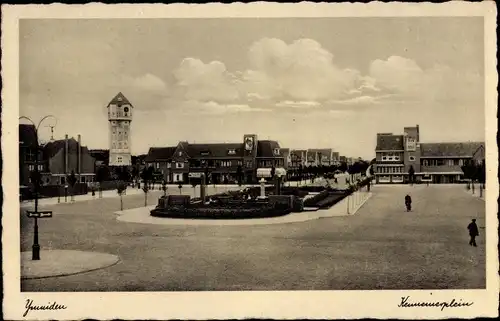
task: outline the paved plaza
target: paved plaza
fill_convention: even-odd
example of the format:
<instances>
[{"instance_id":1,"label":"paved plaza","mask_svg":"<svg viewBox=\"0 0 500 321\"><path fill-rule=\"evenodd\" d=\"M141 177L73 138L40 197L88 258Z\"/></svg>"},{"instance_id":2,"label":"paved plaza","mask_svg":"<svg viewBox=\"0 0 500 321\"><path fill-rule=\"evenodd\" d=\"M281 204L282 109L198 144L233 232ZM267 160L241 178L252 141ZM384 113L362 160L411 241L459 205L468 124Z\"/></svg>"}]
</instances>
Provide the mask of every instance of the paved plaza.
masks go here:
<instances>
[{"instance_id":1,"label":"paved plaza","mask_svg":"<svg viewBox=\"0 0 500 321\"><path fill-rule=\"evenodd\" d=\"M464 192L464 186L458 185L393 185L389 186L377 185L372 188L372 196L354 215L322 218L301 222L264 225L229 226L170 225L134 223L117 220L121 201L116 197L81 201L70 204L43 205L54 212L54 218L40 220L41 260L57 260L46 256L47 250L68 250L116 255L120 261L108 267L74 275L22 280L22 291L193 291L216 290L308 290L377 289L476 289L485 287L485 201ZM21 251L30 251L33 238L33 220L21 214ZM472 218L476 218L479 227L478 248L469 247L466 227ZM123 196L124 210L144 207L144 195L138 194ZM409 213L405 212L403 197L408 193L412 196L414 210ZM148 205L154 205L162 192L154 191L148 196Z\"/></svg>"}]
</instances>

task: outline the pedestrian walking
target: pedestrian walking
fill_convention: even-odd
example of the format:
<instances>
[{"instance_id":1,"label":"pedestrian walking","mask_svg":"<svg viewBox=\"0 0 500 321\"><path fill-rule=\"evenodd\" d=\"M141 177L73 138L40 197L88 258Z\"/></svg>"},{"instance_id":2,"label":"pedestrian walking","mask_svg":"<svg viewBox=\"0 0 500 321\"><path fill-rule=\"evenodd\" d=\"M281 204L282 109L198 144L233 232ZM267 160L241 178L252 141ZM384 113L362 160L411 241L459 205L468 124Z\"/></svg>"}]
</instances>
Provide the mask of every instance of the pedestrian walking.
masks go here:
<instances>
[{"instance_id":1,"label":"pedestrian walking","mask_svg":"<svg viewBox=\"0 0 500 321\"><path fill-rule=\"evenodd\" d=\"M467 229L469 230L470 240L469 245L472 246L477 247L477 245L475 239L479 234L478 232L478 228L475 222L476 222L476 219L472 219L472 222L468 225Z\"/></svg>"},{"instance_id":2,"label":"pedestrian walking","mask_svg":"<svg viewBox=\"0 0 500 321\"><path fill-rule=\"evenodd\" d=\"M411 206L412 200L410 195L406 195L405 198L405 203L407 210L407 212L411 211Z\"/></svg>"}]
</instances>

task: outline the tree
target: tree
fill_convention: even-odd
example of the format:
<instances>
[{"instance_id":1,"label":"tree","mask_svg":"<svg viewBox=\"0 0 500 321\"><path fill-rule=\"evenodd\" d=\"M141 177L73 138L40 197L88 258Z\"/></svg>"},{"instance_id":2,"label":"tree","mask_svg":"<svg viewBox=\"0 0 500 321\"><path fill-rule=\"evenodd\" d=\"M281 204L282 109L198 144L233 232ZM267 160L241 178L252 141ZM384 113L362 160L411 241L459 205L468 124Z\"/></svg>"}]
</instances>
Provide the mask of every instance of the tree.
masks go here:
<instances>
[{"instance_id":1,"label":"tree","mask_svg":"<svg viewBox=\"0 0 500 321\"><path fill-rule=\"evenodd\" d=\"M413 167L413 165L410 165L408 173L409 181L409 182L412 186L415 180L415 171Z\"/></svg>"},{"instance_id":2,"label":"tree","mask_svg":"<svg viewBox=\"0 0 500 321\"><path fill-rule=\"evenodd\" d=\"M72 170L70 176L68 178L68 182L71 187L71 200L74 201L74 187L77 181L77 179L74 170Z\"/></svg>"},{"instance_id":3,"label":"tree","mask_svg":"<svg viewBox=\"0 0 500 321\"><path fill-rule=\"evenodd\" d=\"M196 187L198 184L197 178L192 178L191 180L191 184L193 188L193 194L195 198L196 196Z\"/></svg>"},{"instance_id":4,"label":"tree","mask_svg":"<svg viewBox=\"0 0 500 321\"><path fill-rule=\"evenodd\" d=\"M125 182L121 181L120 180L117 184L117 192L120 197L120 210L123 211L123 201L122 197L124 193L126 190L127 186Z\"/></svg>"},{"instance_id":5,"label":"tree","mask_svg":"<svg viewBox=\"0 0 500 321\"><path fill-rule=\"evenodd\" d=\"M96 175L96 181L98 182L98 186L99 198L102 198L102 192L101 185L103 181L109 180L110 176L110 172L108 167L106 166L100 166L97 168Z\"/></svg>"},{"instance_id":6,"label":"tree","mask_svg":"<svg viewBox=\"0 0 500 321\"><path fill-rule=\"evenodd\" d=\"M167 193L167 189L168 189L166 185L166 181L164 179L162 183L162 189L165 197Z\"/></svg>"},{"instance_id":7,"label":"tree","mask_svg":"<svg viewBox=\"0 0 500 321\"><path fill-rule=\"evenodd\" d=\"M145 204L144 202L145 206L144 204L145 208L147 205L147 197L149 189L149 187L147 183L144 183L143 186L142 190L143 190L145 197Z\"/></svg>"},{"instance_id":8,"label":"tree","mask_svg":"<svg viewBox=\"0 0 500 321\"><path fill-rule=\"evenodd\" d=\"M478 166L476 173L478 182L482 184L484 189L484 186L486 178L486 170L485 161L483 160Z\"/></svg>"},{"instance_id":9,"label":"tree","mask_svg":"<svg viewBox=\"0 0 500 321\"><path fill-rule=\"evenodd\" d=\"M154 168L151 166L149 166L146 171L146 175L147 179L146 177L147 182L149 182L151 188L151 186L154 176Z\"/></svg>"},{"instance_id":10,"label":"tree","mask_svg":"<svg viewBox=\"0 0 500 321\"><path fill-rule=\"evenodd\" d=\"M461 168L464 174L464 178L470 181L470 183L468 181L466 186L469 190L470 187L471 182L473 187L473 182L475 178L475 173L477 172L475 163L472 161L467 161Z\"/></svg>"},{"instance_id":11,"label":"tree","mask_svg":"<svg viewBox=\"0 0 500 321\"><path fill-rule=\"evenodd\" d=\"M119 180L123 181L124 182L129 182L131 178L131 175L128 169L129 168L124 167L119 171L118 176Z\"/></svg>"},{"instance_id":12,"label":"tree","mask_svg":"<svg viewBox=\"0 0 500 321\"><path fill-rule=\"evenodd\" d=\"M243 182L243 170L241 165L238 165L237 170L237 177L238 185L241 186L242 186Z\"/></svg>"}]
</instances>

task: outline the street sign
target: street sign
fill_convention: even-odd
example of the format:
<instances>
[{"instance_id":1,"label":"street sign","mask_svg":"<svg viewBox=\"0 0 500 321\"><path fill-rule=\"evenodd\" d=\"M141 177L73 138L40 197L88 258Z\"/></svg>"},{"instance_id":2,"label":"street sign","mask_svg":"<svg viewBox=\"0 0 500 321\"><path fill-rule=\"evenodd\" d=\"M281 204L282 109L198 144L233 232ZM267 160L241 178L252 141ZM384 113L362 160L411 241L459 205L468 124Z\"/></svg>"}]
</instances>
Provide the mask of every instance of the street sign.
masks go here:
<instances>
[{"instance_id":1,"label":"street sign","mask_svg":"<svg viewBox=\"0 0 500 321\"><path fill-rule=\"evenodd\" d=\"M27 211L27 216L31 218L43 218L52 217L52 211L37 211L39 212L31 211Z\"/></svg>"}]
</instances>

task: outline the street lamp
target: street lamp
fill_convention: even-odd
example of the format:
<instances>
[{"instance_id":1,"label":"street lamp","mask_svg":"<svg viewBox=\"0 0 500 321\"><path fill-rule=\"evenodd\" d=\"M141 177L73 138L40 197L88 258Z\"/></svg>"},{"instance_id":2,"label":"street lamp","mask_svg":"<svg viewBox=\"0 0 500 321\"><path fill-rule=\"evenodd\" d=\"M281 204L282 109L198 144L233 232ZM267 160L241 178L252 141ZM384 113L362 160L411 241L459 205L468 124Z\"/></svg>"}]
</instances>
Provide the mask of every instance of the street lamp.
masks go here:
<instances>
[{"instance_id":1,"label":"street lamp","mask_svg":"<svg viewBox=\"0 0 500 321\"><path fill-rule=\"evenodd\" d=\"M39 186L40 180L38 168L38 156L40 147L38 140L38 130L42 122L48 118L53 117L57 123L57 119L52 115L47 115L40 120L37 125L29 118L25 116L19 117L19 120L24 119L29 121L35 128L35 133L36 137L35 142L36 142L35 165L34 185L35 189L35 208L34 213L38 213L38 200ZM32 260L40 260L40 247L38 237L38 217L34 216L35 221L34 224L34 239L32 247Z\"/></svg>"},{"instance_id":2,"label":"street lamp","mask_svg":"<svg viewBox=\"0 0 500 321\"><path fill-rule=\"evenodd\" d=\"M281 195L281 183L282 175L281 171L278 171L277 175L276 173L277 178L276 189L276 195Z\"/></svg>"}]
</instances>

